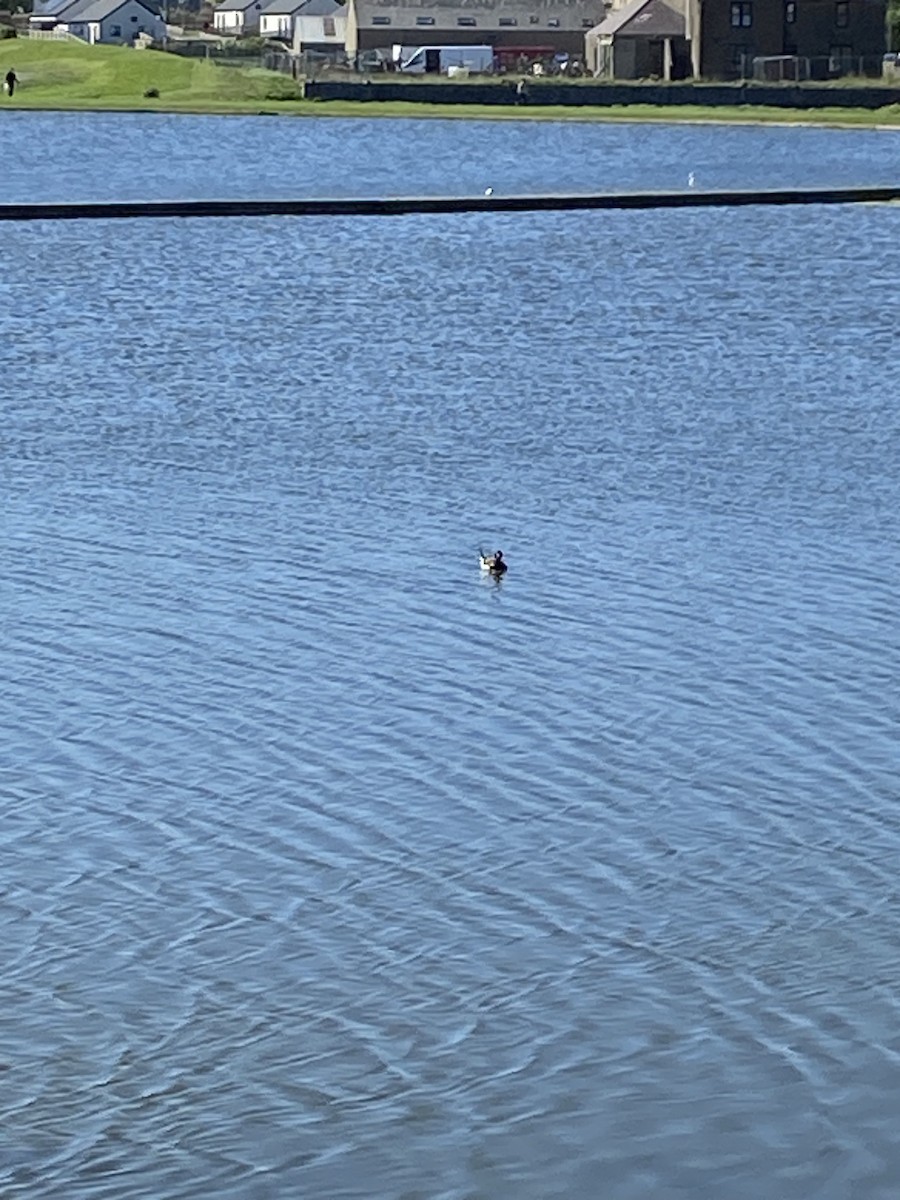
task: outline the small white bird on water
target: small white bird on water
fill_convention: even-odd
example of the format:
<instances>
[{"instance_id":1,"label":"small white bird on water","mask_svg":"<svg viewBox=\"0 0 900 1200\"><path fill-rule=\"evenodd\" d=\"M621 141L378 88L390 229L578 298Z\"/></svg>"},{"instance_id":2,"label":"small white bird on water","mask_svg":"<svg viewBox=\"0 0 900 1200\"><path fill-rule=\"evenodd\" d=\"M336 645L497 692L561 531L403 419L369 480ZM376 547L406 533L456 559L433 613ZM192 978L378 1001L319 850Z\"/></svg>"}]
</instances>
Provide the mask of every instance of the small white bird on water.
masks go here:
<instances>
[{"instance_id":1,"label":"small white bird on water","mask_svg":"<svg viewBox=\"0 0 900 1200\"><path fill-rule=\"evenodd\" d=\"M490 197L493 193L493 188L491 187L487 187L484 192L485 197Z\"/></svg>"},{"instance_id":2,"label":"small white bird on water","mask_svg":"<svg viewBox=\"0 0 900 1200\"><path fill-rule=\"evenodd\" d=\"M688 178L687 182L689 187L695 187L695 176L693 171L688 173Z\"/></svg>"}]
</instances>

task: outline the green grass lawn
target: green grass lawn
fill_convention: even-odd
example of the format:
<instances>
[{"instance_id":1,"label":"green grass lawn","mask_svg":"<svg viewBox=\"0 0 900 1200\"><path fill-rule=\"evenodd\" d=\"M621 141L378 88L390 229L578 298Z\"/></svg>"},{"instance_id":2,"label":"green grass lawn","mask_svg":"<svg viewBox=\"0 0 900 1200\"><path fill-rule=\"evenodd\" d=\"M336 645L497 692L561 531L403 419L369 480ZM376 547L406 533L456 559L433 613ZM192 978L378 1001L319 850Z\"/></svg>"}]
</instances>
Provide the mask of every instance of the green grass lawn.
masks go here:
<instances>
[{"instance_id":1,"label":"green grass lawn","mask_svg":"<svg viewBox=\"0 0 900 1200\"><path fill-rule=\"evenodd\" d=\"M21 83L13 98L0 97L0 113L3 108L32 109L144 110L220 113L277 113L287 115L568 120L777 123L900 127L900 104L872 112L856 109L797 110L769 108L635 105L616 107L537 107L426 104L413 100L401 102L303 101L295 83L287 76L257 68L228 67L154 51L108 46L91 46L76 42L20 38L0 41L0 75L14 67ZM158 99L144 96L150 88L159 91Z\"/></svg>"},{"instance_id":2,"label":"green grass lawn","mask_svg":"<svg viewBox=\"0 0 900 1200\"><path fill-rule=\"evenodd\" d=\"M112 46L91 46L73 41L58 41L18 38L0 42L0 75L12 67L21 81L12 100L4 96L0 104L17 108L189 110L200 111L258 111L265 102L298 97L298 88L288 76L255 68L218 67L205 59L190 59L156 51ZM160 98L146 98L145 91L156 88Z\"/></svg>"}]
</instances>

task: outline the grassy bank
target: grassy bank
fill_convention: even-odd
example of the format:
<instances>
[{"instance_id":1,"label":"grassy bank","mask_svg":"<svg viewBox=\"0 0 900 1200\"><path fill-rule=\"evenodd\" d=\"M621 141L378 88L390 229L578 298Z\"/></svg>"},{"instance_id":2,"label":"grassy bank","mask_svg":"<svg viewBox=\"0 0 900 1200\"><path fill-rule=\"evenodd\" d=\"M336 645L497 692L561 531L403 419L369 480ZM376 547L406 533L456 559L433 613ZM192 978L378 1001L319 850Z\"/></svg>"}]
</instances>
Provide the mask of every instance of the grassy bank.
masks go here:
<instances>
[{"instance_id":1,"label":"grassy bank","mask_svg":"<svg viewBox=\"0 0 900 1200\"><path fill-rule=\"evenodd\" d=\"M153 111L207 113L273 113L302 116L528 119L532 120L709 122L807 124L861 127L900 126L900 105L872 111L835 107L816 111L769 108L631 105L619 107L498 106L469 104L451 105L423 104L413 99L399 102L303 101L290 77L256 68L221 67L205 60L193 60L158 52L21 38L0 42L0 74L13 67L21 81L13 99L0 98L0 109ZM146 95L155 89L159 96Z\"/></svg>"},{"instance_id":2,"label":"grassy bank","mask_svg":"<svg viewBox=\"0 0 900 1200\"><path fill-rule=\"evenodd\" d=\"M298 97L297 87L289 77L261 69L219 67L203 59L189 59L165 53L112 46L90 46L72 41L55 41L20 38L0 42L0 74L12 67L21 81L14 97L0 100L3 107L50 109L237 111L256 111L267 102L281 103L282 98ZM155 89L159 98L144 94Z\"/></svg>"}]
</instances>

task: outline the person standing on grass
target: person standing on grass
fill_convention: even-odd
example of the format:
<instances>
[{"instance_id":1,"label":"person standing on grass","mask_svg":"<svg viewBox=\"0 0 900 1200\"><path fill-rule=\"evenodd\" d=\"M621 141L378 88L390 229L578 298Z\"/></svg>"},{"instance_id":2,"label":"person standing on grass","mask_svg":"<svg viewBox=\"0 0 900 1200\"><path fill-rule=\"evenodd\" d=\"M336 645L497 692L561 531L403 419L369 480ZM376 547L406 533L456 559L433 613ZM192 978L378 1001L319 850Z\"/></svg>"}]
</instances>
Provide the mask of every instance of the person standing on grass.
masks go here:
<instances>
[{"instance_id":1,"label":"person standing on grass","mask_svg":"<svg viewBox=\"0 0 900 1200\"><path fill-rule=\"evenodd\" d=\"M17 82L18 82L16 74L14 70L11 67L5 75L5 89L10 97L13 96Z\"/></svg>"}]
</instances>

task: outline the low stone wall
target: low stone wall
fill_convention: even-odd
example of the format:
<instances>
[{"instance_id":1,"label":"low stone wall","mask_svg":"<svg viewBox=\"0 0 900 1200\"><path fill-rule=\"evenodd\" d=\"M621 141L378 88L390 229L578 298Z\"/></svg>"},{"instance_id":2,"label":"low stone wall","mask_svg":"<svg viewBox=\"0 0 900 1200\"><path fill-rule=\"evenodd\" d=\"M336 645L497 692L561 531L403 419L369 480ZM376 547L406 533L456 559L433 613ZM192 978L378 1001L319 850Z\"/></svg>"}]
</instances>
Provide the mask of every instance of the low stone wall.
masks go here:
<instances>
[{"instance_id":1,"label":"low stone wall","mask_svg":"<svg viewBox=\"0 0 900 1200\"><path fill-rule=\"evenodd\" d=\"M900 102L900 87L732 84L641 84L528 82L526 97L517 98L515 81L460 82L372 80L309 80L303 85L306 99L326 101L414 102L447 105L457 104L543 106L623 106L632 105L763 106L791 109L858 108L873 110Z\"/></svg>"}]
</instances>

